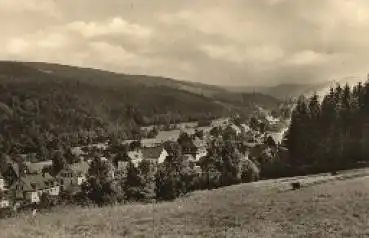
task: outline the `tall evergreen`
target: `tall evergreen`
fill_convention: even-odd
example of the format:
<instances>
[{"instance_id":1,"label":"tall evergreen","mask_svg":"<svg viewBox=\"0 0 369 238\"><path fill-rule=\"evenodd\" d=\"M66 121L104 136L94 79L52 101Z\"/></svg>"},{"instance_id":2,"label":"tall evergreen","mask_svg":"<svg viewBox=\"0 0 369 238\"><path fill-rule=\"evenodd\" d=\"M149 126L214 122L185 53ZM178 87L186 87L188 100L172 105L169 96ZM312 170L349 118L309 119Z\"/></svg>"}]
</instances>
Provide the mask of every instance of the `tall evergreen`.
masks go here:
<instances>
[{"instance_id":1,"label":"tall evergreen","mask_svg":"<svg viewBox=\"0 0 369 238\"><path fill-rule=\"evenodd\" d=\"M331 88L329 92L325 95L320 103L316 94L307 100L303 97L299 98L292 114L290 127L287 133L286 144L290 152L290 164L296 167L308 166L315 171L323 171L348 168L355 166L358 161L368 160L369 154L369 79L365 84L359 83L352 88L347 84L342 87L339 84Z\"/></svg>"},{"instance_id":2,"label":"tall evergreen","mask_svg":"<svg viewBox=\"0 0 369 238\"><path fill-rule=\"evenodd\" d=\"M307 138L306 134L308 130L309 114L307 102L305 97L302 96L298 99L296 107L292 113L291 121L289 129L287 136L287 145L289 149L291 154L292 164L299 165L303 164L306 159L307 155Z\"/></svg>"}]
</instances>

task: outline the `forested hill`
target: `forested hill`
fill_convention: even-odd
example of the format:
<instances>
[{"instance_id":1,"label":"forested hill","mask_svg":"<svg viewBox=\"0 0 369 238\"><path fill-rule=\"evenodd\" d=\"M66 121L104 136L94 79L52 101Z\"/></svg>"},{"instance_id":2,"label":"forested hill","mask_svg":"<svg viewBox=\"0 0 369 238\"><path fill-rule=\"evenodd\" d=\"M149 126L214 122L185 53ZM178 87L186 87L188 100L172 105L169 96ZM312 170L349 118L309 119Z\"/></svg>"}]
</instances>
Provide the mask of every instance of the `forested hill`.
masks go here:
<instances>
[{"instance_id":1,"label":"forested hill","mask_svg":"<svg viewBox=\"0 0 369 238\"><path fill-rule=\"evenodd\" d=\"M39 150L44 144L48 145L58 137L69 137L73 134L73 142L83 138L94 138L118 131L126 137L133 137L137 131L139 125L171 123L181 121L197 120L230 115L230 111L249 112L256 104L265 108L274 108L278 106L280 101L272 97L259 94L252 94L230 93L217 87L183 82L165 78L119 74L92 69L84 69L75 67L41 63L0 62L0 146L2 151L32 149Z\"/></svg>"},{"instance_id":2,"label":"forested hill","mask_svg":"<svg viewBox=\"0 0 369 238\"><path fill-rule=\"evenodd\" d=\"M254 92L259 92L268 95L270 95L281 100L293 98L297 98L301 95L310 95L317 91L319 91L324 88L329 88L331 82L321 82L323 83L307 84L281 84L273 86L265 86L255 87L247 86L241 87L243 86L237 87L226 87L226 89L232 92L242 92L247 93Z\"/></svg>"}]
</instances>

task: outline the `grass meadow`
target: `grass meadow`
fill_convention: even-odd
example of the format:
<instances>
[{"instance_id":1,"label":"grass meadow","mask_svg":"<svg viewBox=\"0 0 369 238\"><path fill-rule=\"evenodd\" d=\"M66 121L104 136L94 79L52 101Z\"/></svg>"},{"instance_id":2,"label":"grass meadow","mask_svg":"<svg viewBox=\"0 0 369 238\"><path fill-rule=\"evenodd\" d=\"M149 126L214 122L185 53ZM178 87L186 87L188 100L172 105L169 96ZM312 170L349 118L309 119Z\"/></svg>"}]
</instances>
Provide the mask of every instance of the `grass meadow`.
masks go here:
<instances>
[{"instance_id":1,"label":"grass meadow","mask_svg":"<svg viewBox=\"0 0 369 238\"><path fill-rule=\"evenodd\" d=\"M31 237L110 237L245 237L249 238L290 237L369 237L369 178L367 169L343 173L337 176L321 175L262 181L248 184L237 185L209 191L198 191L172 202L168 202L148 204L133 204L100 208L58 208L54 211L47 213L40 213L33 217L29 214L21 214L17 217L4 220L0 220L0 238ZM300 180L303 187L299 190L291 190L290 182L294 180Z\"/></svg>"}]
</instances>

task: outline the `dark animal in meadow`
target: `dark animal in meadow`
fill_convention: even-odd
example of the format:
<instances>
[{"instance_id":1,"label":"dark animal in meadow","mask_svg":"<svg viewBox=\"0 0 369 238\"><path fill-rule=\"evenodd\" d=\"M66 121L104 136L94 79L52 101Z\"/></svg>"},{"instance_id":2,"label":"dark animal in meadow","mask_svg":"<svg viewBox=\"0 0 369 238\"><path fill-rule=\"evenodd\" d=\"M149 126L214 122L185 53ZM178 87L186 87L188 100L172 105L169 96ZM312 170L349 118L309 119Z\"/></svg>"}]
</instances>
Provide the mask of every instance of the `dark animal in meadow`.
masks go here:
<instances>
[{"instance_id":1,"label":"dark animal in meadow","mask_svg":"<svg viewBox=\"0 0 369 238\"><path fill-rule=\"evenodd\" d=\"M330 175L332 175L334 176L338 174L338 171L334 171L330 173L332 174Z\"/></svg>"},{"instance_id":2,"label":"dark animal in meadow","mask_svg":"<svg viewBox=\"0 0 369 238\"><path fill-rule=\"evenodd\" d=\"M295 190L302 188L301 187L301 186L300 182L293 182L292 184L291 182L292 189Z\"/></svg>"}]
</instances>

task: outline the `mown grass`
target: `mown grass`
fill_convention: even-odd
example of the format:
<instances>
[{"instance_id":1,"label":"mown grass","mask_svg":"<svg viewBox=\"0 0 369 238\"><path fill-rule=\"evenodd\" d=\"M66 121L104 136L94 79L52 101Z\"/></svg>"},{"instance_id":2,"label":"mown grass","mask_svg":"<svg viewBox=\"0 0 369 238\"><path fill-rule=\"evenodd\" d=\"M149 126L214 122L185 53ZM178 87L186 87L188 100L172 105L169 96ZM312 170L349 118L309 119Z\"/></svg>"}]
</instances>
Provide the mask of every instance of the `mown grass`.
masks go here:
<instances>
[{"instance_id":1,"label":"mown grass","mask_svg":"<svg viewBox=\"0 0 369 238\"><path fill-rule=\"evenodd\" d=\"M33 218L29 215L22 215L18 217L0 221L0 237L8 238L17 237L252 237L364 237L369 236L368 216L369 212L369 177L351 178L345 173L345 177L319 176L299 178L303 185L301 190L290 191L290 179L271 180L233 186L211 191L198 191L185 198L170 202L142 205L138 204L110 207L85 209L79 208L63 208L56 212L40 214Z\"/></svg>"}]
</instances>

